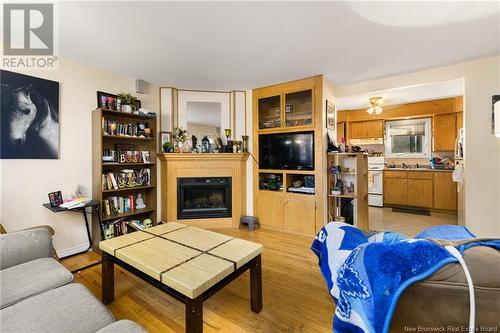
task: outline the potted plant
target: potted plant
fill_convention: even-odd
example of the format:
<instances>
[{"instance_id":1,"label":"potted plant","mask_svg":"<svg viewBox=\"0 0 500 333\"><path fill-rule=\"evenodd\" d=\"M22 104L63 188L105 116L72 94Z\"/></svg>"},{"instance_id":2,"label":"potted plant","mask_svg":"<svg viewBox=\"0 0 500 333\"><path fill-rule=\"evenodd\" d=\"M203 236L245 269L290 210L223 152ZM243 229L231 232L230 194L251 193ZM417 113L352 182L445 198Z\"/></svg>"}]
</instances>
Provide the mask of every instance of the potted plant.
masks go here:
<instances>
[{"instance_id":1,"label":"potted plant","mask_svg":"<svg viewBox=\"0 0 500 333\"><path fill-rule=\"evenodd\" d=\"M118 98L121 102L121 111L124 112L131 113L134 111L136 111L136 107L137 99L129 93L122 92L117 95L117 100Z\"/></svg>"},{"instance_id":2,"label":"potted plant","mask_svg":"<svg viewBox=\"0 0 500 333\"><path fill-rule=\"evenodd\" d=\"M181 151L183 150L183 146L184 144L187 140L187 130L183 130L183 129L179 127L175 127L177 128L174 128L173 135L174 143L175 141L177 148Z\"/></svg>"},{"instance_id":3,"label":"potted plant","mask_svg":"<svg viewBox=\"0 0 500 333\"><path fill-rule=\"evenodd\" d=\"M172 143L168 142L165 142L163 145L163 150L165 153L169 153L173 152L174 147Z\"/></svg>"}]
</instances>

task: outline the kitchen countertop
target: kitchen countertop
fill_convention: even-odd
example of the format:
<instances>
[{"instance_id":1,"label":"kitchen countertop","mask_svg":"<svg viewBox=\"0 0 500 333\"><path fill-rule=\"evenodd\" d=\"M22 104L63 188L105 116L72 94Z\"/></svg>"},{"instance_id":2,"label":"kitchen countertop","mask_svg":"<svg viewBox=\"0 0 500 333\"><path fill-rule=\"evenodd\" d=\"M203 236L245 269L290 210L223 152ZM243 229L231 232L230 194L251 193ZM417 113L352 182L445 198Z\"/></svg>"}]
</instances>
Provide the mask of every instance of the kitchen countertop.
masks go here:
<instances>
[{"instance_id":1,"label":"kitchen countertop","mask_svg":"<svg viewBox=\"0 0 500 333\"><path fill-rule=\"evenodd\" d=\"M419 172L417 171L438 172L452 172L455 170L451 169L440 169L422 168L390 168L386 167L385 166L384 171L411 171L411 172L415 171Z\"/></svg>"}]
</instances>

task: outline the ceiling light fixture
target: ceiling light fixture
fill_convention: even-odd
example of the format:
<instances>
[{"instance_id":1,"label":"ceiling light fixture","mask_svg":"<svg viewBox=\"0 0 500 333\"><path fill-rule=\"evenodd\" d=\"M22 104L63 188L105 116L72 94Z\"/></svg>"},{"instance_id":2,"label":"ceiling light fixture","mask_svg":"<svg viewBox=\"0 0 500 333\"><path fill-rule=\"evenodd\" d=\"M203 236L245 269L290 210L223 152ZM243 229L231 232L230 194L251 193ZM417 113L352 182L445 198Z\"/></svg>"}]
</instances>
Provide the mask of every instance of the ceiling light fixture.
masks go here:
<instances>
[{"instance_id":1,"label":"ceiling light fixture","mask_svg":"<svg viewBox=\"0 0 500 333\"><path fill-rule=\"evenodd\" d=\"M371 115L378 115L382 113L383 112L383 108L381 106L383 101L382 97L371 97L370 100L370 106L367 110L367 112Z\"/></svg>"}]
</instances>

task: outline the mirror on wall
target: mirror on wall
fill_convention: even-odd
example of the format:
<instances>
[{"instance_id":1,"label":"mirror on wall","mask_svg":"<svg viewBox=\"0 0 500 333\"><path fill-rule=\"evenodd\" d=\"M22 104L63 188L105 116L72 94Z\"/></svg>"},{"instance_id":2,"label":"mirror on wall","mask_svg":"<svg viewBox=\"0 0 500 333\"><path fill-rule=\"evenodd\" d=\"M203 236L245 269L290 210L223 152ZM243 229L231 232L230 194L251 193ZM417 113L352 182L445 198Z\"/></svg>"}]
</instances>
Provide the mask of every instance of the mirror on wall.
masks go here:
<instances>
[{"instance_id":1,"label":"mirror on wall","mask_svg":"<svg viewBox=\"0 0 500 333\"><path fill-rule=\"evenodd\" d=\"M202 137L206 136L213 145L217 136L221 137L221 116L222 106L220 102L192 101L187 101L186 106L187 134L189 139L191 139L192 135L196 136L198 140L198 144L201 144Z\"/></svg>"}]
</instances>

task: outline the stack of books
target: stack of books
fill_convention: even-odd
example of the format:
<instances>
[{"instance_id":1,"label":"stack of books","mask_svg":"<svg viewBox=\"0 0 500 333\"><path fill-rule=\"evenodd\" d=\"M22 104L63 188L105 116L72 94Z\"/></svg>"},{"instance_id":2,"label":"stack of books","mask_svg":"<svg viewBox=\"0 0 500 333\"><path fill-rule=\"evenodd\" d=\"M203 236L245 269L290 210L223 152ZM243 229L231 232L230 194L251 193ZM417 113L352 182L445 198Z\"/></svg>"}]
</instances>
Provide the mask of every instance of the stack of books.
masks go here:
<instances>
[{"instance_id":1,"label":"stack of books","mask_svg":"<svg viewBox=\"0 0 500 333\"><path fill-rule=\"evenodd\" d=\"M118 173L116 173L110 170L105 171L102 175L102 190L112 190L126 188L131 188L139 186L151 186L151 169L147 168L142 168L137 170L127 169L120 170Z\"/></svg>"},{"instance_id":2,"label":"stack of books","mask_svg":"<svg viewBox=\"0 0 500 333\"><path fill-rule=\"evenodd\" d=\"M103 209L103 215L106 216L117 214L121 214L130 212L135 210L135 199L134 195L130 195L125 197L111 196L104 200L102 205ZM141 198L144 198L143 194Z\"/></svg>"}]
</instances>

